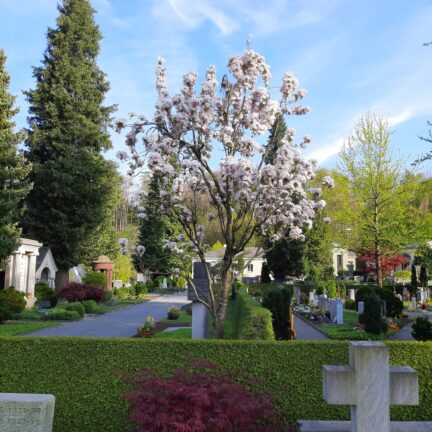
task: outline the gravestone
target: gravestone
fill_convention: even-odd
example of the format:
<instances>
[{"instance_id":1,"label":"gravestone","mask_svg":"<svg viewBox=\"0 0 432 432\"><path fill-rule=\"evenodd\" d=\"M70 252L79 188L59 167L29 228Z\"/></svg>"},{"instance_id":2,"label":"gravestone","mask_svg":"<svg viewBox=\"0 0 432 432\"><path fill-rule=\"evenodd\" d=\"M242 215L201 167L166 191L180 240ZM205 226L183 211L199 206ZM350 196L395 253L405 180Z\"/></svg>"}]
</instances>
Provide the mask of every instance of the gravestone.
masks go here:
<instances>
[{"instance_id":1,"label":"gravestone","mask_svg":"<svg viewBox=\"0 0 432 432\"><path fill-rule=\"evenodd\" d=\"M350 366L323 366L323 397L327 403L335 405L351 405L351 422L315 421L299 420L299 432L415 432L424 432L432 430L432 422L390 422L390 405L419 405L418 384L418 377L416 371L410 367L402 366L389 366L388 348L384 343L380 342L360 341L362 342L350 342Z\"/></svg>"},{"instance_id":2,"label":"gravestone","mask_svg":"<svg viewBox=\"0 0 432 432\"><path fill-rule=\"evenodd\" d=\"M327 295L323 294L318 296L318 305L321 314L325 314L325 313L327 310L326 306Z\"/></svg>"},{"instance_id":3,"label":"gravestone","mask_svg":"<svg viewBox=\"0 0 432 432\"><path fill-rule=\"evenodd\" d=\"M195 262L193 265L193 274L194 276L192 280L188 285L188 300L192 300L192 339L201 339L208 338L209 334L209 314L208 310L198 299L208 301L209 297L209 284L205 267L201 262ZM208 262L206 266L209 266Z\"/></svg>"},{"instance_id":4,"label":"gravestone","mask_svg":"<svg viewBox=\"0 0 432 432\"><path fill-rule=\"evenodd\" d=\"M411 307L412 309L416 309L417 307L417 302L415 297L412 297L411 300Z\"/></svg>"},{"instance_id":5,"label":"gravestone","mask_svg":"<svg viewBox=\"0 0 432 432\"><path fill-rule=\"evenodd\" d=\"M314 306L315 304L315 295L314 291L310 291L309 294L309 302L310 306Z\"/></svg>"},{"instance_id":6,"label":"gravestone","mask_svg":"<svg viewBox=\"0 0 432 432\"><path fill-rule=\"evenodd\" d=\"M27 394L5 393L0 393L0 432L52 432L53 425L55 398L53 395L45 394Z\"/></svg>"},{"instance_id":7,"label":"gravestone","mask_svg":"<svg viewBox=\"0 0 432 432\"><path fill-rule=\"evenodd\" d=\"M351 300L355 301L355 290L351 288L349 289L348 290L348 298Z\"/></svg>"},{"instance_id":8,"label":"gravestone","mask_svg":"<svg viewBox=\"0 0 432 432\"><path fill-rule=\"evenodd\" d=\"M115 280L113 285L114 287L114 288L118 289L122 287L123 283L123 281L121 280Z\"/></svg>"},{"instance_id":9,"label":"gravestone","mask_svg":"<svg viewBox=\"0 0 432 432\"><path fill-rule=\"evenodd\" d=\"M420 303L424 303L422 302L427 301L427 292L424 290L423 289L419 289L417 293L417 299Z\"/></svg>"},{"instance_id":10,"label":"gravestone","mask_svg":"<svg viewBox=\"0 0 432 432\"><path fill-rule=\"evenodd\" d=\"M403 287L403 299L409 300L410 296L410 294L409 290L405 287Z\"/></svg>"},{"instance_id":11,"label":"gravestone","mask_svg":"<svg viewBox=\"0 0 432 432\"><path fill-rule=\"evenodd\" d=\"M137 273L137 282L144 282L144 275L141 273Z\"/></svg>"},{"instance_id":12,"label":"gravestone","mask_svg":"<svg viewBox=\"0 0 432 432\"><path fill-rule=\"evenodd\" d=\"M359 301L358 304L358 314L360 315L364 313L364 303L363 301Z\"/></svg>"},{"instance_id":13,"label":"gravestone","mask_svg":"<svg viewBox=\"0 0 432 432\"><path fill-rule=\"evenodd\" d=\"M294 293L297 305L298 304L302 303L301 302L301 292L300 288L296 287L294 289Z\"/></svg>"},{"instance_id":14,"label":"gravestone","mask_svg":"<svg viewBox=\"0 0 432 432\"><path fill-rule=\"evenodd\" d=\"M343 306L342 299L338 298L334 299L330 299L330 317L331 321L337 324L343 324Z\"/></svg>"}]
</instances>

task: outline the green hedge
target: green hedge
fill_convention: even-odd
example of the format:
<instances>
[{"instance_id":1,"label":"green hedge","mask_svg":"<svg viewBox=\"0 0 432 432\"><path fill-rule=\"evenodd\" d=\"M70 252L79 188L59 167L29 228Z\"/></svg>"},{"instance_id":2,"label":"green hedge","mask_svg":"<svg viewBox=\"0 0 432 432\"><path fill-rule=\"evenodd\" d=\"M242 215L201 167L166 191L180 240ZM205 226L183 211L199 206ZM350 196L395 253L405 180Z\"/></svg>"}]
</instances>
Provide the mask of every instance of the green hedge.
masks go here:
<instances>
[{"instance_id":1,"label":"green hedge","mask_svg":"<svg viewBox=\"0 0 432 432\"><path fill-rule=\"evenodd\" d=\"M235 302L235 331L234 335L236 339L250 339L275 340L272 323L272 316L270 311L262 307L260 303L250 296L246 291L246 287L242 286L237 290Z\"/></svg>"},{"instance_id":2,"label":"green hedge","mask_svg":"<svg viewBox=\"0 0 432 432\"><path fill-rule=\"evenodd\" d=\"M246 370L274 393L277 405L285 415L287 422L294 422L299 419L345 420L349 418L349 407L327 405L322 398L322 365L348 364L348 344L344 342L278 342L256 341L175 341L128 339L35 338L34 338L26 337L0 337L0 392L52 393L56 396L54 432L125 432L129 430L125 418L128 408L120 395L126 388L118 376L118 371L135 371L143 367L151 367L163 374L169 374L176 367L188 364L189 354L218 363L226 370ZM419 373L420 405L412 407L392 407L393 420L432 420L432 343L412 342L389 342L391 364L412 366Z\"/></svg>"}]
</instances>

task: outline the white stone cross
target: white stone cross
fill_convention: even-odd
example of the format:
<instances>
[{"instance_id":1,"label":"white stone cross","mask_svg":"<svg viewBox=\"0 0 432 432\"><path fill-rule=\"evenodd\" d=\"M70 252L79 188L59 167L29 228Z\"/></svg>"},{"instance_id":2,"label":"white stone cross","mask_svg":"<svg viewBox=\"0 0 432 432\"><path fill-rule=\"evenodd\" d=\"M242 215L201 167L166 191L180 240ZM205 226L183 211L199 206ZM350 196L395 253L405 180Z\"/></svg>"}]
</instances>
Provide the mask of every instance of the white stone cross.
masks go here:
<instances>
[{"instance_id":1,"label":"white stone cross","mask_svg":"<svg viewBox=\"0 0 432 432\"><path fill-rule=\"evenodd\" d=\"M325 401L330 404L351 406L351 432L391 432L390 415L390 405L419 405L418 390L418 377L416 371L410 367L389 367L388 348L383 342L362 342L350 342L350 366L323 366L323 393Z\"/></svg>"}]
</instances>

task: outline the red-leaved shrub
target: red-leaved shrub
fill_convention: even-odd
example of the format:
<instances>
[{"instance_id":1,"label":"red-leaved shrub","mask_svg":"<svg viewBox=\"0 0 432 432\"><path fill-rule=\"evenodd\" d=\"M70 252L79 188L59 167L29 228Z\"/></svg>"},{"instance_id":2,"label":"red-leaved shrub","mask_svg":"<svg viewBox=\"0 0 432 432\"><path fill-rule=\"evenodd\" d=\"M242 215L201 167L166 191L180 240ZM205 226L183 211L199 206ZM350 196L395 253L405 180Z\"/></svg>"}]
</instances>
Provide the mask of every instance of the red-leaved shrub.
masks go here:
<instances>
[{"instance_id":1,"label":"red-leaved shrub","mask_svg":"<svg viewBox=\"0 0 432 432\"><path fill-rule=\"evenodd\" d=\"M132 385L134 389L123 394L132 407L128 419L137 425L137 432L259 432L282 431L295 431L293 427L282 425L274 409L269 395L258 395L251 392L242 385L234 381L230 374L220 372L216 366L203 360L193 360L187 370L177 369L170 378L160 378L155 372L148 369L141 370L137 375L129 374L122 374L128 384Z\"/></svg>"},{"instance_id":2,"label":"red-leaved shrub","mask_svg":"<svg viewBox=\"0 0 432 432\"><path fill-rule=\"evenodd\" d=\"M103 289L92 285L88 285L72 282L66 285L58 292L57 297L60 299L65 299L70 302L89 300L94 300L99 303L105 299L105 293Z\"/></svg>"}]
</instances>

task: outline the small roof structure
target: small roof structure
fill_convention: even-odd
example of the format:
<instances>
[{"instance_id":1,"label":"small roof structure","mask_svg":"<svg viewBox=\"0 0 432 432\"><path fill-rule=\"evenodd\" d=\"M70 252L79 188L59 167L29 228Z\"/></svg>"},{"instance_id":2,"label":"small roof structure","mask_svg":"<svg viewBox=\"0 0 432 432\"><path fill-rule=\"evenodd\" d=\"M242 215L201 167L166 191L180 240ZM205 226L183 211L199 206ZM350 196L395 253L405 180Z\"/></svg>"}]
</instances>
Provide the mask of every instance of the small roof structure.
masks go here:
<instances>
[{"instance_id":1,"label":"small roof structure","mask_svg":"<svg viewBox=\"0 0 432 432\"><path fill-rule=\"evenodd\" d=\"M100 255L96 261L93 261L93 263L97 264L112 263L112 262L108 256L102 255L101 256Z\"/></svg>"}]
</instances>

